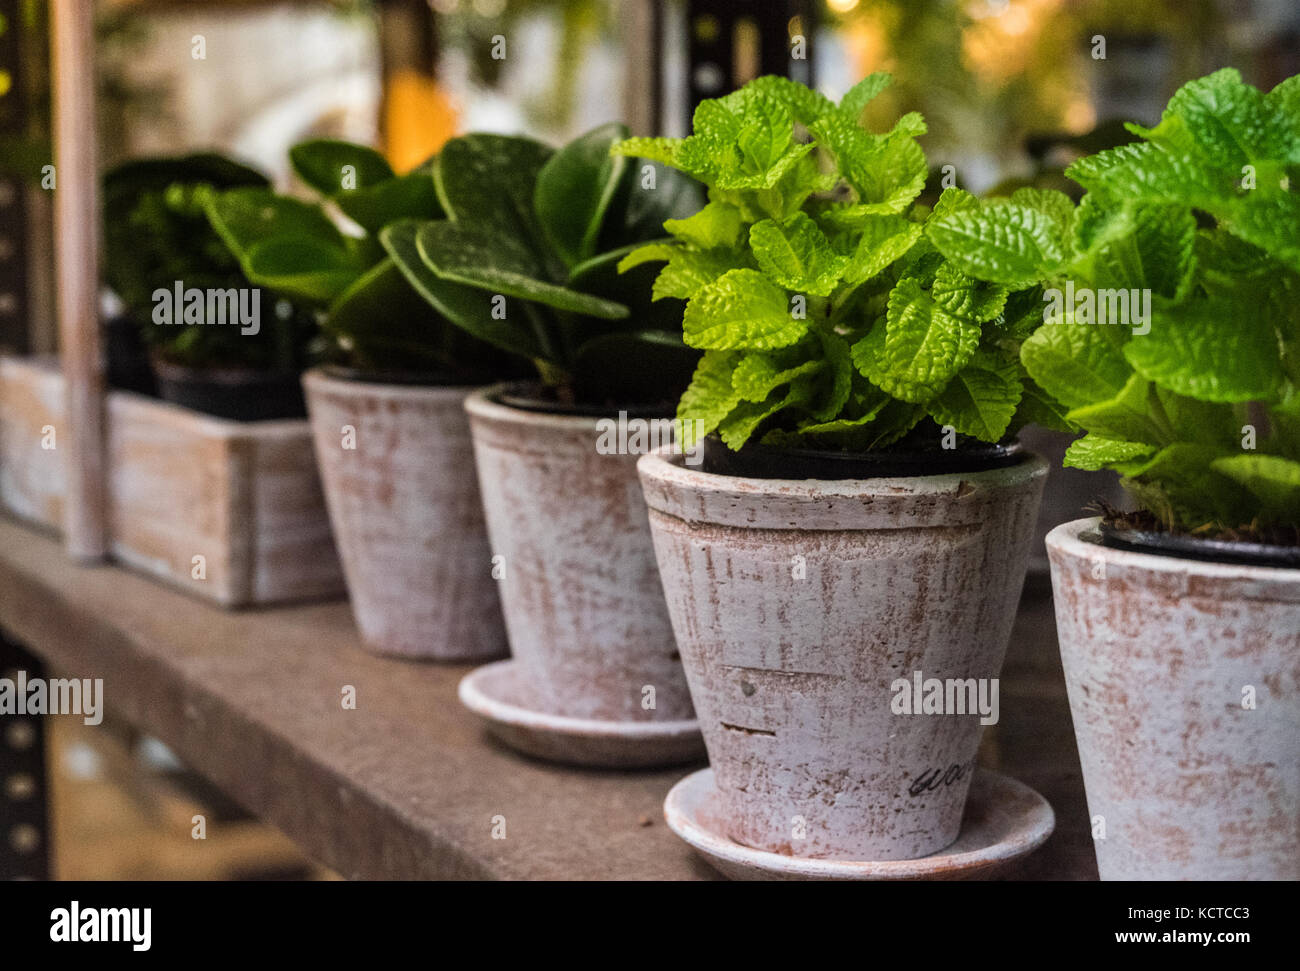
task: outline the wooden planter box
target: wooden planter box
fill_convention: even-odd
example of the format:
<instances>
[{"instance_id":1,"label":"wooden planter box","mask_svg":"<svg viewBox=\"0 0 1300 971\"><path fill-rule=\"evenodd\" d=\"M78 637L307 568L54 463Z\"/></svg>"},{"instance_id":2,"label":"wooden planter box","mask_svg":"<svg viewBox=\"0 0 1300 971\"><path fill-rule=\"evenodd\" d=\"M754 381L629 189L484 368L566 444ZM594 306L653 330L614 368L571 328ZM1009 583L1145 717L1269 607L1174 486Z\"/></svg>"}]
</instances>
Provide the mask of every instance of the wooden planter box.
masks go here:
<instances>
[{"instance_id":1,"label":"wooden planter box","mask_svg":"<svg viewBox=\"0 0 1300 971\"><path fill-rule=\"evenodd\" d=\"M6 509L25 520L56 529L61 526L66 488L61 454L57 451L57 438L63 406L63 380L54 358L22 359L0 355L0 500ZM54 428L54 449L42 448L46 427Z\"/></svg>"},{"instance_id":2,"label":"wooden planter box","mask_svg":"<svg viewBox=\"0 0 1300 971\"><path fill-rule=\"evenodd\" d=\"M341 595L345 589L318 477L309 424L301 420L244 423L214 418L137 394L112 390L107 396L108 458L108 528L113 558L227 607L257 605ZM62 413L63 380L53 362L0 358L0 499L15 515L60 529L64 488L60 452L42 448L42 429L52 425L57 435Z\"/></svg>"}]
</instances>

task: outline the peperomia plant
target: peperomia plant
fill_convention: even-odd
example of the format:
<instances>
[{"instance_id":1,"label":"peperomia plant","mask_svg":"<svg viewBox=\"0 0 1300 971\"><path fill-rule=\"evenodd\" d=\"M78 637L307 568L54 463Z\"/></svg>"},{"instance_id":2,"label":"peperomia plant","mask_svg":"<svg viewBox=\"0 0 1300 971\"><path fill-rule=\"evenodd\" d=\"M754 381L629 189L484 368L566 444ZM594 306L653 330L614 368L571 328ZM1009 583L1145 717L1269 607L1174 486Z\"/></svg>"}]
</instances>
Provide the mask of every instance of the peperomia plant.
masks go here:
<instances>
[{"instance_id":1,"label":"peperomia plant","mask_svg":"<svg viewBox=\"0 0 1300 971\"><path fill-rule=\"evenodd\" d=\"M969 192L947 188L932 212L916 201L926 185L928 163L916 139L927 130L919 114L907 114L886 134L871 133L859 124L865 106L891 82L887 74L875 74L860 82L837 104L802 85L777 77L761 77L733 94L700 103L687 139L629 139L614 147L617 153L650 157L682 171L708 186L708 203L692 216L664 224L672 239L641 247L622 260L622 270L663 260L653 296L687 299L682 327L686 343L705 352L677 412L687 439L714 431L733 450L757 436L766 444L859 450L887 447L940 448L946 428L985 442L999 442L1029 420L1059 422L1054 403L1028 378L1018 360L1019 344L1041 320L1041 301L1030 280L994 280L941 255L925 235L927 221L981 206ZM1016 199L1044 219L1069 221L1073 206L1061 193L1024 190Z\"/></svg>"},{"instance_id":2,"label":"peperomia plant","mask_svg":"<svg viewBox=\"0 0 1300 971\"><path fill-rule=\"evenodd\" d=\"M434 309L475 337L532 361L559 399L593 403L649 404L674 400L686 383L698 356L682 344L677 323L681 310L650 305L648 278L620 277L617 264L638 244L661 235L663 221L697 204L697 188L676 173L610 156L609 147L627 135L622 125L606 125L555 151L530 138L477 133L450 140L433 165L433 180L444 218L389 224L379 236L390 257Z\"/></svg>"},{"instance_id":3,"label":"peperomia plant","mask_svg":"<svg viewBox=\"0 0 1300 971\"><path fill-rule=\"evenodd\" d=\"M1156 128L1128 127L1141 141L1081 159L1066 172L1088 190L1072 223L1012 202L943 216L927 227L930 240L962 269L1006 285L1043 284L1046 324L1024 342L1021 360L1035 380L1069 409L1065 418L1088 434L1069 447L1066 464L1085 469L1115 469L1141 504L1168 530L1248 533L1254 527L1300 525L1300 145L1300 78L1293 78L1266 94L1244 83L1235 70L1225 69L1180 88Z\"/></svg>"},{"instance_id":4,"label":"peperomia plant","mask_svg":"<svg viewBox=\"0 0 1300 971\"><path fill-rule=\"evenodd\" d=\"M282 305L255 329L174 321L182 326L161 326L154 313L160 292L170 295L176 287L191 291L224 293L255 289L205 217L205 201L214 192L239 188L264 192L268 180L260 173L217 154L205 153L178 157L138 159L116 167L104 176L104 274L107 284L119 296L154 352L172 363L194 368L235 367L290 371L303 367L314 328L311 316L296 305ZM257 293L259 307L270 308L273 301Z\"/></svg>"},{"instance_id":5,"label":"peperomia plant","mask_svg":"<svg viewBox=\"0 0 1300 971\"><path fill-rule=\"evenodd\" d=\"M434 189L431 162L398 177L381 154L367 147L334 140L313 140L293 147L289 159L300 179L319 194L314 203L278 194L265 186L247 186L209 195L206 204L207 216L251 280L317 310L324 333L332 341L331 357L371 374L422 373L453 381L491 380L518 373L518 363L465 333L434 310L408 282L378 241L379 232L387 225L405 220L434 218L443 214Z\"/></svg>"}]
</instances>

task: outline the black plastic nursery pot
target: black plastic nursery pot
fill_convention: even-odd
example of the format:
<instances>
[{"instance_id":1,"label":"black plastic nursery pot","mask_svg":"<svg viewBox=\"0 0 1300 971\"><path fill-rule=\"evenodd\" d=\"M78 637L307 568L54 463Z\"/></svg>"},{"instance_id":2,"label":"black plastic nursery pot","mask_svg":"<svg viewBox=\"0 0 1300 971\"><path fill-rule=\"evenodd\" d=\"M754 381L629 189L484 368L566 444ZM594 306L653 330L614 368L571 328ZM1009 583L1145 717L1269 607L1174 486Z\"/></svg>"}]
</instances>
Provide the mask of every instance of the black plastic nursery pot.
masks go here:
<instances>
[{"instance_id":1,"label":"black plastic nursery pot","mask_svg":"<svg viewBox=\"0 0 1300 971\"><path fill-rule=\"evenodd\" d=\"M304 418L307 412L299 375L295 372L267 371L239 368L197 369L174 364L155 356L152 363L160 397L164 400L214 417L239 421L253 421Z\"/></svg>"},{"instance_id":2,"label":"black plastic nursery pot","mask_svg":"<svg viewBox=\"0 0 1300 971\"><path fill-rule=\"evenodd\" d=\"M384 385L393 385L419 387L439 387L458 388L477 387L492 383L491 377L485 376L477 378L447 369L368 369L339 364L322 364L319 369L326 375L337 380Z\"/></svg>"},{"instance_id":3,"label":"black plastic nursery pot","mask_svg":"<svg viewBox=\"0 0 1300 971\"><path fill-rule=\"evenodd\" d=\"M492 390L490 397L494 402L508 407L530 412L590 418L617 418L621 412L628 418L651 419L662 419L671 418L675 410L672 402L620 404L611 402L601 403L562 400L554 387L533 381L518 381L500 385Z\"/></svg>"},{"instance_id":4,"label":"black plastic nursery pot","mask_svg":"<svg viewBox=\"0 0 1300 971\"><path fill-rule=\"evenodd\" d=\"M714 434L704 439L702 471L720 475L760 479L815 480L847 480L942 475L983 471L1016 465L1027 454L1016 441L1001 443L965 443L954 449L931 448L923 449L894 448L871 451L849 451L771 446L752 441L734 452Z\"/></svg>"},{"instance_id":5,"label":"black plastic nursery pot","mask_svg":"<svg viewBox=\"0 0 1300 971\"><path fill-rule=\"evenodd\" d=\"M1103 519L1098 525L1094 541L1108 548L1165 556L1184 558L1201 562L1236 564L1263 567L1300 568L1300 545L1287 546L1278 544L1229 540L1163 531L1137 529Z\"/></svg>"}]
</instances>

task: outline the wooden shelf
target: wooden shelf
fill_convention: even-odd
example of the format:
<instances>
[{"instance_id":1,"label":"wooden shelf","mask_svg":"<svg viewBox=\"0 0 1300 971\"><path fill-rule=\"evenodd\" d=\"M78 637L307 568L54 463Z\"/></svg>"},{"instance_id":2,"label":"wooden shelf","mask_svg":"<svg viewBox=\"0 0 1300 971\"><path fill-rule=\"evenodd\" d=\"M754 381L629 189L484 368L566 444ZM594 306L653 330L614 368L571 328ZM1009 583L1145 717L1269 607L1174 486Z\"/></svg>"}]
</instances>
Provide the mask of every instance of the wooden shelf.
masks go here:
<instances>
[{"instance_id":1,"label":"wooden shelf","mask_svg":"<svg viewBox=\"0 0 1300 971\"><path fill-rule=\"evenodd\" d=\"M362 652L346 602L235 612L223 611L116 566L78 566L69 561L57 540L0 517L0 627L67 676L103 678L106 706L167 743L189 765L322 862L352 878L659 879L711 879L717 875L666 828L660 811L665 793L689 768L647 772L606 772L552 766L517 755L491 741L456 699L456 684L467 669L376 658ZM1048 600L1041 594L1026 598L1001 686L1001 721L988 736L980 757L1040 790L1056 808L1059 829L1046 846L1006 874L1013 878L1095 879L1096 871ZM342 709L343 686L356 687L357 709ZM505 817L506 839L493 839L493 820Z\"/></svg>"}]
</instances>

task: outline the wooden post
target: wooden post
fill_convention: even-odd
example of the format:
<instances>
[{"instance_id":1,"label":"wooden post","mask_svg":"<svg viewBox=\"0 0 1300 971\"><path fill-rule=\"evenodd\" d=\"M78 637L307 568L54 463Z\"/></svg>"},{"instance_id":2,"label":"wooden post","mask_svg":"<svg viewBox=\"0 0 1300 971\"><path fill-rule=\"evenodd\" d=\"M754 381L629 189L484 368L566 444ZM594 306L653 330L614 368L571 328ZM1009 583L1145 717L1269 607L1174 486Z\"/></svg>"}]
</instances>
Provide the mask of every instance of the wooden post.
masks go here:
<instances>
[{"instance_id":1,"label":"wooden post","mask_svg":"<svg viewBox=\"0 0 1300 971\"><path fill-rule=\"evenodd\" d=\"M106 553L104 373L98 317L98 248L99 226L96 128L93 0L52 0L52 62L55 151L55 257L60 351L65 384L65 426L57 429L57 448L63 452L67 486L64 520L65 545L70 556L83 560L98 560Z\"/></svg>"},{"instance_id":2,"label":"wooden post","mask_svg":"<svg viewBox=\"0 0 1300 971\"><path fill-rule=\"evenodd\" d=\"M649 137L662 132L662 70L664 27L661 0L624 0L618 9L622 35L625 82L623 117L633 135Z\"/></svg>"}]
</instances>

